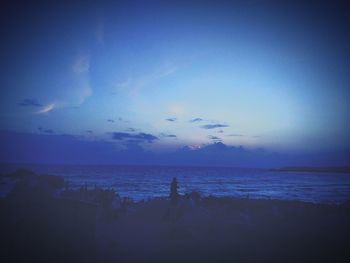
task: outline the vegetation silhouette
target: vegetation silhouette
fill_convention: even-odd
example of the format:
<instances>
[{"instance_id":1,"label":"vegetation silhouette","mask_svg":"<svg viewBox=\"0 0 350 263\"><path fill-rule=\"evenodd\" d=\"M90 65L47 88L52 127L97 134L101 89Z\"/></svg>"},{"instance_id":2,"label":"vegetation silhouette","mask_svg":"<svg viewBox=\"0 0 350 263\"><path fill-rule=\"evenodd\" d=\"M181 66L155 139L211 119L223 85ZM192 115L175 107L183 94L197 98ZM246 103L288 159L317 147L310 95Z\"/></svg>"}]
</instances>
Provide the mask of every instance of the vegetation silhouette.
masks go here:
<instances>
[{"instance_id":1,"label":"vegetation silhouette","mask_svg":"<svg viewBox=\"0 0 350 263\"><path fill-rule=\"evenodd\" d=\"M291 262L349 262L350 254L347 241L350 234L350 201L338 205L318 204L295 201L243 198L202 196L197 192L179 194L179 182L174 177L169 184L170 195L160 198L155 198L140 202L135 202L129 197L120 197L114 190L84 185L80 188L70 188L63 177L50 175L39 175L27 170L19 170L12 174L2 176L3 182L14 181L14 186L8 195L0 199L0 230L1 234L0 247L2 257L7 262L82 262L86 263L105 262L189 262Z\"/></svg>"}]
</instances>

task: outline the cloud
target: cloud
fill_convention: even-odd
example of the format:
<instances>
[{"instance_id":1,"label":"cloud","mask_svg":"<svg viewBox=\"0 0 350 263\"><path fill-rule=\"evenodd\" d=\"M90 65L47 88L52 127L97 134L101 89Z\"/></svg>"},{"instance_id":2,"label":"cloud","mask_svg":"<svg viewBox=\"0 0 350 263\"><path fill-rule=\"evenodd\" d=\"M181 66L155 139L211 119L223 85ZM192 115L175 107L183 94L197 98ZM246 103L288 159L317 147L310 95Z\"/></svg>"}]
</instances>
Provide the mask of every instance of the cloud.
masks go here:
<instances>
[{"instance_id":1,"label":"cloud","mask_svg":"<svg viewBox=\"0 0 350 263\"><path fill-rule=\"evenodd\" d=\"M209 129L222 128L229 127L229 125L225 124L209 124L205 125L199 126L204 129Z\"/></svg>"},{"instance_id":2,"label":"cloud","mask_svg":"<svg viewBox=\"0 0 350 263\"><path fill-rule=\"evenodd\" d=\"M154 141L159 139L159 138L151 134L144 133L140 133L134 134L123 132L113 132L112 134L112 138L115 140L135 140L142 141L146 142L151 143Z\"/></svg>"},{"instance_id":3,"label":"cloud","mask_svg":"<svg viewBox=\"0 0 350 263\"><path fill-rule=\"evenodd\" d=\"M19 106L32 107L42 107L43 105L39 103L36 99L25 99L23 100L19 103L18 104Z\"/></svg>"},{"instance_id":4,"label":"cloud","mask_svg":"<svg viewBox=\"0 0 350 263\"><path fill-rule=\"evenodd\" d=\"M39 114L47 113L51 111L56 107L56 103L52 103L45 105L44 105L40 103L35 99L25 99L18 103L19 106L26 107L35 107L40 108L42 108L35 112Z\"/></svg>"},{"instance_id":5,"label":"cloud","mask_svg":"<svg viewBox=\"0 0 350 263\"><path fill-rule=\"evenodd\" d=\"M176 118L166 118L168 119L164 119L170 122L174 122L178 119Z\"/></svg>"},{"instance_id":6,"label":"cloud","mask_svg":"<svg viewBox=\"0 0 350 263\"><path fill-rule=\"evenodd\" d=\"M72 66L72 68L73 72L77 74L88 73L90 68L90 60L88 56L84 55L79 55L74 62Z\"/></svg>"},{"instance_id":7,"label":"cloud","mask_svg":"<svg viewBox=\"0 0 350 263\"><path fill-rule=\"evenodd\" d=\"M38 130L43 133L52 134L55 132L51 129L44 129L41 127L39 127Z\"/></svg>"},{"instance_id":8,"label":"cloud","mask_svg":"<svg viewBox=\"0 0 350 263\"><path fill-rule=\"evenodd\" d=\"M122 89L128 88L131 82L131 78L129 76L126 80L119 82L115 83L114 86L117 89L124 90Z\"/></svg>"},{"instance_id":9,"label":"cloud","mask_svg":"<svg viewBox=\"0 0 350 263\"><path fill-rule=\"evenodd\" d=\"M55 79L58 90L62 91L55 97L53 101L56 102L47 105L43 105L43 109L42 109L36 113L45 113L51 111L59 105L59 108L67 108L72 109L77 108L84 103L87 98L91 96L93 92L92 90L90 78L90 58L89 53L85 52L81 52L72 58L72 60L68 66L64 68L63 75L59 75L59 78Z\"/></svg>"},{"instance_id":10,"label":"cloud","mask_svg":"<svg viewBox=\"0 0 350 263\"><path fill-rule=\"evenodd\" d=\"M56 106L56 104L54 103L50 103L50 104L43 106L44 107L40 110L36 112L39 114L44 114L52 111Z\"/></svg>"},{"instance_id":11,"label":"cloud","mask_svg":"<svg viewBox=\"0 0 350 263\"><path fill-rule=\"evenodd\" d=\"M83 104L86 99L92 95L92 89L90 83L90 75L89 77L90 69L90 56L87 54L79 54L75 59L72 64L71 69L73 73L70 85L70 93L72 97L72 103L80 105Z\"/></svg>"},{"instance_id":12,"label":"cloud","mask_svg":"<svg viewBox=\"0 0 350 263\"><path fill-rule=\"evenodd\" d=\"M245 149L239 146L231 146L218 142L200 146L200 145L184 147L173 152L165 153L159 153L143 150L138 143L143 141L133 138L128 134L122 142L126 147L123 151L115 147L116 142L110 142L99 140L86 140L70 135L60 135L54 134L50 135L37 133L20 133L0 130L0 162L5 163L16 163L79 164L148 164L192 166L220 166L266 168L286 166L345 166L349 164L350 160L350 154L349 150L320 153L296 153L284 154L258 150ZM119 134L117 137L124 137Z\"/></svg>"},{"instance_id":13,"label":"cloud","mask_svg":"<svg viewBox=\"0 0 350 263\"><path fill-rule=\"evenodd\" d=\"M124 90L128 89L129 93L133 98L137 98L141 95L143 91L149 87L151 87L154 82L156 82L173 74L177 71L177 67L172 64L165 63L165 64L146 73L146 74L138 76L128 76L125 80L121 82L119 81L112 86L118 90ZM136 74L131 74L134 75Z\"/></svg>"},{"instance_id":14,"label":"cloud","mask_svg":"<svg viewBox=\"0 0 350 263\"><path fill-rule=\"evenodd\" d=\"M172 138L177 138L177 136L173 134L171 134L161 133L160 135L161 137Z\"/></svg>"},{"instance_id":15,"label":"cloud","mask_svg":"<svg viewBox=\"0 0 350 263\"><path fill-rule=\"evenodd\" d=\"M118 121L127 123L130 121L128 121L121 117L120 118L119 116Z\"/></svg>"},{"instance_id":16,"label":"cloud","mask_svg":"<svg viewBox=\"0 0 350 263\"><path fill-rule=\"evenodd\" d=\"M93 131L91 130L86 130L86 133L93 134Z\"/></svg>"},{"instance_id":17,"label":"cloud","mask_svg":"<svg viewBox=\"0 0 350 263\"><path fill-rule=\"evenodd\" d=\"M112 119L107 119L107 123L108 122L114 123L115 121Z\"/></svg>"},{"instance_id":18,"label":"cloud","mask_svg":"<svg viewBox=\"0 0 350 263\"><path fill-rule=\"evenodd\" d=\"M103 10L99 10L96 21L95 30L95 34L96 40L99 45L103 45L105 37L104 38L105 32L105 25L104 21Z\"/></svg>"},{"instance_id":19,"label":"cloud","mask_svg":"<svg viewBox=\"0 0 350 263\"><path fill-rule=\"evenodd\" d=\"M224 131L222 130L218 130L217 133L224 133Z\"/></svg>"},{"instance_id":20,"label":"cloud","mask_svg":"<svg viewBox=\"0 0 350 263\"><path fill-rule=\"evenodd\" d=\"M239 134L230 134L226 136L237 137L241 137L245 135Z\"/></svg>"},{"instance_id":21,"label":"cloud","mask_svg":"<svg viewBox=\"0 0 350 263\"><path fill-rule=\"evenodd\" d=\"M196 122L200 122L204 120L201 118L194 118L189 121L189 122L193 123Z\"/></svg>"},{"instance_id":22,"label":"cloud","mask_svg":"<svg viewBox=\"0 0 350 263\"><path fill-rule=\"evenodd\" d=\"M222 141L221 138L217 137L218 136L208 135L208 138L212 140L218 141Z\"/></svg>"}]
</instances>

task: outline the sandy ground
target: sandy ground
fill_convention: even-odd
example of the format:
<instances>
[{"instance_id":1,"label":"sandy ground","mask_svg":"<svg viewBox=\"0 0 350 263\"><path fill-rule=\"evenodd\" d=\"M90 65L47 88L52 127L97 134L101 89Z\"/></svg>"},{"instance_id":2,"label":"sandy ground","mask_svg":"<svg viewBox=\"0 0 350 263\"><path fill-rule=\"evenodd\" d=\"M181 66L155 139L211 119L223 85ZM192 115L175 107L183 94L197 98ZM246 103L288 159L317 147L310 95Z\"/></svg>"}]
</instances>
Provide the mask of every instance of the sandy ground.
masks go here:
<instances>
[{"instance_id":1,"label":"sandy ground","mask_svg":"<svg viewBox=\"0 0 350 263\"><path fill-rule=\"evenodd\" d=\"M129 207L127 212L122 213L115 219L97 224L97 240L99 257L111 262L146 262L164 261L171 262L324 262L348 262L349 254L347 247L350 230L350 213L348 205L317 205L299 202L268 200L258 200L223 198L203 198L195 205L185 199L174 207L165 200L155 200Z\"/></svg>"}]
</instances>

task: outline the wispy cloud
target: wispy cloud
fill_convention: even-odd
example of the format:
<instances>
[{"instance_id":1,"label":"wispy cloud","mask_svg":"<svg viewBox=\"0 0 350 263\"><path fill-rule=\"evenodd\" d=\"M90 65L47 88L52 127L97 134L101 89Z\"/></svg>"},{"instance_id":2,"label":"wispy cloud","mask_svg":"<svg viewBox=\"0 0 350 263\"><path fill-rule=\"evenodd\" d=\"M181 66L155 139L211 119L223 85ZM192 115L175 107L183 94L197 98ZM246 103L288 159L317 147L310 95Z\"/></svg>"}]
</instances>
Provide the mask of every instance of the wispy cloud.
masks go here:
<instances>
[{"instance_id":1,"label":"wispy cloud","mask_svg":"<svg viewBox=\"0 0 350 263\"><path fill-rule=\"evenodd\" d=\"M35 113L39 114L43 114L47 113L51 111L55 108L56 108L57 104L55 103L51 103L44 105L40 103L35 99L25 99L18 103L19 106L24 107L29 107L40 108Z\"/></svg>"},{"instance_id":2,"label":"wispy cloud","mask_svg":"<svg viewBox=\"0 0 350 263\"><path fill-rule=\"evenodd\" d=\"M43 114L51 112L54 108L55 110L56 104L57 103L52 103L48 104L42 107L43 108L36 112L39 114Z\"/></svg>"},{"instance_id":3,"label":"wispy cloud","mask_svg":"<svg viewBox=\"0 0 350 263\"><path fill-rule=\"evenodd\" d=\"M177 136L173 134L170 134L162 133L161 132L160 137L171 138L177 138Z\"/></svg>"},{"instance_id":4,"label":"wispy cloud","mask_svg":"<svg viewBox=\"0 0 350 263\"><path fill-rule=\"evenodd\" d=\"M30 107L42 107L43 105L39 103L36 99L25 99L18 103L19 106Z\"/></svg>"},{"instance_id":5,"label":"wispy cloud","mask_svg":"<svg viewBox=\"0 0 350 263\"><path fill-rule=\"evenodd\" d=\"M229 127L229 125L225 124L208 124L200 126L200 127L204 129L209 129L222 128Z\"/></svg>"},{"instance_id":6,"label":"wispy cloud","mask_svg":"<svg viewBox=\"0 0 350 263\"><path fill-rule=\"evenodd\" d=\"M137 97L141 94L143 90L150 86L155 82L168 76L171 75L177 71L177 67L172 64L165 63L165 64L142 75L138 76L131 74L123 81L119 81L112 86L118 90L124 90L128 89L129 94L133 97Z\"/></svg>"},{"instance_id":7,"label":"wispy cloud","mask_svg":"<svg viewBox=\"0 0 350 263\"><path fill-rule=\"evenodd\" d=\"M226 136L237 137L241 137L245 135L240 134L229 134Z\"/></svg>"},{"instance_id":8,"label":"wispy cloud","mask_svg":"<svg viewBox=\"0 0 350 263\"><path fill-rule=\"evenodd\" d=\"M128 88L130 86L131 82L131 78L129 76L128 78L122 81L119 81L114 84L113 87L118 90L122 90Z\"/></svg>"},{"instance_id":9,"label":"wispy cloud","mask_svg":"<svg viewBox=\"0 0 350 263\"><path fill-rule=\"evenodd\" d=\"M73 63L72 68L73 72L77 74L86 73L90 72L89 71L90 65L90 61L89 56L85 55L80 55L79 54Z\"/></svg>"},{"instance_id":10,"label":"wispy cloud","mask_svg":"<svg viewBox=\"0 0 350 263\"><path fill-rule=\"evenodd\" d=\"M176 118L168 118L164 120L171 122L174 122L178 119Z\"/></svg>"},{"instance_id":11,"label":"wispy cloud","mask_svg":"<svg viewBox=\"0 0 350 263\"><path fill-rule=\"evenodd\" d=\"M140 133L134 134L123 132L113 132L112 134L112 138L115 140L135 140L142 141L146 142L151 143L154 141L159 139L159 138L151 134L144 133Z\"/></svg>"},{"instance_id":12,"label":"wispy cloud","mask_svg":"<svg viewBox=\"0 0 350 263\"><path fill-rule=\"evenodd\" d=\"M103 14L103 10L98 10L97 19L96 18L95 34L96 40L98 44L102 45L104 44L105 34L105 23Z\"/></svg>"},{"instance_id":13,"label":"wispy cloud","mask_svg":"<svg viewBox=\"0 0 350 263\"><path fill-rule=\"evenodd\" d=\"M116 122L112 119L107 119L107 122L113 123Z\"/></svg>"},{"instance_id":14,"label":"wispy cloud","mask_svg":"<svg viewBox=\"0 0 350 263\"><path fill-rule=\"evenodd\" d=\"M118 121L128 123L129 121L121 117L118 117Z\"/></svg>"},{"instance_id":15,"label":"wispy cloud","mask_svg":"<svg viewBox=\"0 0 350 263\"><path fill-rule=\"evenodd\" d=\"M63 91L59 97L54 98L52 103L46 104L35 103L35 100L29 101L25 101L21 104L31 104L42 108L35 113L42 114L47 113L55 109L60 108L64 108L77 109L80 105L84 103L86 99L92 95L92 89L90 83L90 57L88 53L82 52L73 57L71 63L64 69L65 75L57 81L58 89Z\"/></svg>"},{"instance_id":16,"label":"wispy cloud","mask_svg":"<svg viewBox=\"0 0 350 263\"><path fill-rule=\"evenodd\" d=\"M200 122L204 120L201 118L194 118L189 121L189 122L193 123L198 122Z\"/></svg>"},{"instance_id":17,"label":"wispy cloud","mask_svg":"<svg viewBox=\"0 0 350 263\"><path fill-rule=\"evenodd\" d=\"M71 93L74 98L78 100L78 105L81 105L86 99L92 95L92 88L91 88L89 75L90 69L90 56L87 54L79 54L75 59L73 62L72 67L73 77L71 85L72 85Z\"/></svg>"}]
</instances>

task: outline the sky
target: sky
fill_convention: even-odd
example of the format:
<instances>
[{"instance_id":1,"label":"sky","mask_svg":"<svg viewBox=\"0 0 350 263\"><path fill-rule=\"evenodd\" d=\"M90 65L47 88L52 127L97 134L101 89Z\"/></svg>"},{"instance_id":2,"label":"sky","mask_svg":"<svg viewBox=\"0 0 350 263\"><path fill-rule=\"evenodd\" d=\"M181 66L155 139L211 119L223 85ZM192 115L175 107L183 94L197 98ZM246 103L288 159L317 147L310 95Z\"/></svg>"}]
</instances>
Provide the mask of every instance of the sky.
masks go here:
<instances>
[{"instance_id":1,"label":"sky","mask_svg":"<svg viewBox=\"0 0 350 263\"><path fill-rule=\"evenodd\" d=\"M328 159L340 159L350 148L350 102L350 60L350 20L347 7L335 1L250 1L119 1L30 2L10 1L1 8L0 81L0 140L3 145L0 161L58 162L76 147L78 156L86 147L99 150L88 158L76 162L101 162L129 154L135 163L144 163L145 155L137 157L136 151L152 153L152 162L157 162L162 154L169 155L169 162L184 149L196 150L207 149L213 144L237 150L242 148L248 151L299 156L316 156L328 154ZM50 149L56 149L58 141L65 145L62 153L46 159L34 149L34 156L29 156L35 146L44 144ZM18 151L27 152L26 156L19 157ZM8 151L13 151L12 158L8 157ZM342 165L349 160L343 158Z\"/></svg>"}]
</instances>

